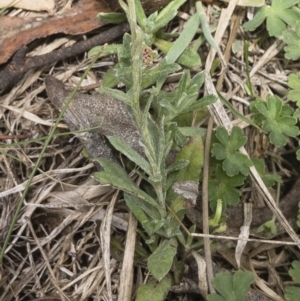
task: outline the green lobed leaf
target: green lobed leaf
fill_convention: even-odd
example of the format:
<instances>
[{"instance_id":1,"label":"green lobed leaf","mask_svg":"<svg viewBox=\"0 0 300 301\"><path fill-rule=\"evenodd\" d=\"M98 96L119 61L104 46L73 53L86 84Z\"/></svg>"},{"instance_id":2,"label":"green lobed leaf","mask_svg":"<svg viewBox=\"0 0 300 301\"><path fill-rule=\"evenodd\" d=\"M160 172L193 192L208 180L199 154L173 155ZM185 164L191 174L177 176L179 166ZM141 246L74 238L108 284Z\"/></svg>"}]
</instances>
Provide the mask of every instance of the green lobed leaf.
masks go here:
<instances>
[{"instance_id":1,"label":"green lobed leaf","mask_svg":"<svg viewBox=\"0 0 300 301\"><path fill-rule=\"evenodd\" d=\"M268 133L269 133L270 141L278 147L284 146L287 142L287 136L296 137L299 133L299 129L296 125L297 119L288 115L293 115L293 111L290 107L288 110L286 105L283 105L282 101L278 96L268 95L266 102L260 99L256 99L250 107L255 114L256 118L260 118L262 122L262 129Z\"/></svg>"},{"instance_id":2,"label":"green lobed leaf","mask_svg":"<svg viewBox=\"0 0 300 301\"><path fill-rule=\"evenodd\" d=\"M300 107L300 72L299 72L296 74L293 73L288 76L288 85L291 90L288 93L288 98L293 101L296 102L297 106ZM299 57L300 55L300 42L299 44ZM300 41L300 36L298 40Z\"/></svg>"},{"instance_id":3,"label":"green lobed leaf","mask_svg":"<svg viewBox=\"0 0 300 301\"><path fill-rule=\"evenodd\" d=\"M222 168L220 164L217 164L216 168L215 179L209 180L208 193L209 198L210 202L210 206L214 212L217 204L217 200L220 199L223 201L223 211L226 209L227 205L237 205L240 199L241 191L235 187L238 187L244 185L245 176L240 173L232 177L228 176L226 172Z\"/></svg>"},{"instance_id":4,"label":"green lobed leaf","mask_svg":"<svg viewBox=\"0 0 300 301\"><path fill-rule=\"evenodd\" d=\"M175 239L172 239L168 240L164 240L157 248L152 255L149 256L148 261L148 268L151 274L159 281L165 277L170 270L173 262L173 259L177 251L177 244Z\"/></svg>"},{"instance_id":5,"label":"green lobed leaf","mask_svg":"<svg viewBox=\"0 0 300 301\"><path fill-rule=\"evenodd\" d=\"M266 10L266 6L264 6L258 10L253 19L243 24L243 28L246 30L251 31L253 31L263 23L266 18L267 15Z\"/></svg>"},{"instance_id":6,"label":"green lobed leaf","mask_svg":"<svg viewBox=\"0 0 300 301\"><path fill-rule=\"evenodd\" d=\"M137 293L136 301L161 301L165 300L165 298L169 290L171 289L172 283L171 279L168 277L166 277L160 281L151 281L146 284L139 286Z\"/></svg>"},{"instance_id":7,"label":"green lobed leaf","mask_svg":"<svg viewBox=\"0 0 300 301\"><path fill-rule=\"evenodd\" d=\"M299 300L300 292L300 287L291 286L286 288L285 287L285 292L284 296L287 301L297 301ZM293 268L289 270L289 273L295 282L300 283L300 261L294 261L293 260L292 265Z\"/></svg>"},{"instance_id":8,"label":"green lobed leaf","mask_svg":"<svg viewBox=\"0 0 300 301\"><path fill-rule=\"evenodd\" d=\"M270 220L264 223L260 226L257 228L256 233L262 233L266 234L266 235L271 237L275 235L277 233L277 229L276 224L274 220Z\"/></svg>"},{"instance_id":9,"label":"green lobed leaf","mask_svg":"<svg viewBox=\"0 0 300 301\"><path fill-rule=\"evenodd\" d=\"M292 287L289 287L285 288L285 292L284 297L287 301L297 301L299 300L300 292L300 287L290 286Z\"/></svg>"},{"instance_id":10,"label":"green lobed leaf","mask_svg":"<svg viewBox=\"0 0 300 301\"><path fill-rule=\"evenodd\" d=\"M256 14L254 18L243 25L244 29L251 31L255 30L259 26L262 24L266 18L267 31L268 30L270 36L278 37L282 34L286 27L286 24L292 25L300 18L300 13L298 9L294 7L299 1L297 0L273 0L271 6L267 5L262 6Z\"/></svg>"},{"instance_id":11,"label":"green lobed leaf","mask_svg":"<svg viewBox=\"0 0 300 301\"><path fill-rule=\"evenodd\" d=\"M294 29L296 28L287 28L283 33L283 41L287 44L284 48L285 53L284 56L286 59L293 60L298 60L300 56L300 34ZM296 27L297 25L300 29L300 25L299 20L296 24Z\"/></svg>"},{"instance_id":12,"label":"green lobed leaf","mask_svg":"<svg viewBox=\"0 0 300 301\"><path fill-rule=\"evenodd\" d=\"M293 261L292 264L293 269L291 269L289 270L289 274L293 279L296 282L300 283L300 261Z\"/></svg>"},{"instance_id":13,"label":"green lobed leaf","mask_svg":"<svg viewBox=\"0 0 300 301\"><path fill-rule=\"evenodd\" d=\"M218 127L216 131L216 138L222 143L214 143L211 152L215 156L217 160L223 160L222 167L224 171L226 171L227 175L232 176L237 175L240 171L243 175L247 176L250 172L249 167L253 165L250 159L246 155L239 153L239 148L243 146L247 142L247 137L243 135L243 131L238 127L234 126L230 135L224 127Z\"/></svg>"},{"instance_id":14,"label":"green lobed leaf","mask_svg":"<svg viewBox=\"0 0 300 301\"><path fill-rule=\"evenodd\" d=\"M208 301L214 301L218 300L226 301L230 300L231 301L243 301L246 295L250 288L250 286L254 281L255 279L252 273L248 271L242 271L238 270L234 275L231 275L229 271L218 273L213 279L213 285L219 294L212 294L208 295Z\"/></svg>"}]
</instances>

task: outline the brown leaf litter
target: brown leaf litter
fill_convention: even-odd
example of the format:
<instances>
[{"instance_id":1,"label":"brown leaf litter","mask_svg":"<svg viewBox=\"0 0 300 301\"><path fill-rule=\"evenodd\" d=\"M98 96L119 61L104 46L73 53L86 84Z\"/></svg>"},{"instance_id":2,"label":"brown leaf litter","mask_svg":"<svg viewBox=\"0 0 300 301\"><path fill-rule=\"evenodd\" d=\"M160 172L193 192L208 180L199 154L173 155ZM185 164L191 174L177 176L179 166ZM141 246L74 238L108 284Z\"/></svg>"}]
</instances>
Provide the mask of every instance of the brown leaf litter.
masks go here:
<instances>
[{"instance_id":1,"label":"brown leaf litter","mask_svg":"<svg viewBox=\"0 0 300 301\"><path fill-rule=\"evenodd\" d=\"M66 133L66 126L61 122L58 134L52 139L37 173L34 178L17 223L2 266L0 284L0 301L19 300L60 301L66 296L70 300L111 300L120 298L120 293L128 299L145 279L145 265L135 262L121 262L125 251L128 259L133 253L133 245L142 243L139 237L134 238L136 223L129 214L120 193L108 186L101 185L89 176L96 168L81 155L82 145ZM49 74L64 80L69 87L74 87L90 62L85 55L76 55L57 63L52 62L27 69L11 89L7 89L0 97L0 133L5 141L1 140L0 178L1 218L0 223L1 237L3 241L18 201L42 147L44 140L37 140L47 135L59 112L46 96L44 81ZM14 39L12 34L20 30L20 24L25 19L30 30L20 32L21 44L8 45L5 62L21 45L30 43L26 59L51 53L80 42L98 33L92 33L87 36L81 36L99 26L92 5L107 5L108 1L89 1L82 3L89 12L79 10L79 5L69 9L67 1L63 1L55 16L39 13L27 13L11 9L6 17L13 18L15 27L6 30L6 44ZM243 265L256 273L256 285L274 300L280 300L287 267L293 257L299 256L298 250L290 246L278 247L264 243L248 243L241 259ZM245 17L245 10L237 9L232 17L232 29L223 35L221 45L229 66L224 75L216 78L218 88L230 99L235 108L245 115L250 114L247 96L242 86L246 79L245 67L242 51L232 54L232 44L244 35L240 28L240 23ZM259 67L253 74L253 84L257 94L262 97L275 88L285 92L288 71L297 68L291 64L283 66L282 60L268 41L250 45L250 65ZM284 176L287 183L298 175L292 165L277 156L277 152L285 152L266 145L257 149L254 139L250 139L246 149L251 153L256 153L276 167L278 174ZM213 245L216 262L231 269L236 267L233 249L221 241L214 240ZM88 74L82 86L99 83L103 74L115 63L115 57L102 58ZM120 287L127 273L134 277L133 288ZM180 295L171 295L170 300L193 300L188 290ZM255 187L244 191L244 199L252 198L259 203L260 199L255 195ZM284 199L283 211L291 208L288 198L298 191L297 185ZM257 131L243 124L246 135L252 137L258 136ZM178 31L183 27L185 20L178 17L172 26ZM237 221L236 215L242 215L241 208L229 217L232 223ZM212 23L217 22L211 6L207 11ZM167 89L176 89L178 82L168 82ZM18 140L25 135L35 138L32 142ZM207 55L206 44L200 50L204 59ZM192 15L192 10L185 6L185 15ZM282 234L276 239L288 240L287 235ZM60 31L77 37L57 35ZM235 117L229 114L233 123L240 123ZM125 245L125 233L129 229L129 237ZM135 175L130 176L138 183L140 179ZM289 140L289 147L293 148L295 143ZM33 41L35 35L43 39ZM263 299L260 291L256 290L260 295L255 297ZM65 23L59 17L64 15ZM94 17L85 20L86 15ZM72 19L72 10L76 16ZM255 34L249 40L257 38ZM187 273L186 278L191 279Z\"/></svg>"}]
</instances>

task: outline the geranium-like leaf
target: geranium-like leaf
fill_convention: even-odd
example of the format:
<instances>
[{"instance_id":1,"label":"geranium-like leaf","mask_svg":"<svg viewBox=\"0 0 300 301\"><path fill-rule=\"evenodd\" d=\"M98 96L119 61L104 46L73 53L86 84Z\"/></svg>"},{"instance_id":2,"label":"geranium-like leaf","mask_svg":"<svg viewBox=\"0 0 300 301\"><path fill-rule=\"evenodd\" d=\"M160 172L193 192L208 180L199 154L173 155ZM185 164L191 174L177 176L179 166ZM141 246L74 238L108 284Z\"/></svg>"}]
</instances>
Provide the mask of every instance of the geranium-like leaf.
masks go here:
<instances>
[{"instance_id":1,"label":"geranium-like leaf","mask_svg":"<svg viewBox=\"0 0 300 301\"><path fill-rule=\"evenodd\" d=\"M300 287L290 286L285 289L285 293L284 296L287 301L297 301L299 300L300 292ZM295 282L300 283L300 261L294 261L293 260L292 265L293 268L289 270L289 273Z\"/></svg>"},{"instance_id":2,"label":"geranium-like leaf","mask_svg":"<svg viewBox=\"0 0 300 301\"><path fill-rule=\"evenodd\" d=\"M298 74L290 74L288 77L288 85L291 90L288 93L288 98L293 101L296 102L297 106L300 107L300 72L296 73ZM299 57L300 55L300 43L299 45ZM299 43L300 41L300 36L298 39Z\"/></svg>"},{"instance_id":3,"label":"geranium-like leaf","mask_svg":"<svg viewBox=\"0 0 300 301\"><path fill-rule=\"evenodd\" d=\"M244 300L245 297L250 288L250 286L254 281L255 279L252 273L248 271L243 271L238 270L233 276L228 271L219 273L213 278L213 285L219 294L212 294L208 295L208 301L228 301L226 300L235 301L239 301Z\"/></svg>"},{"instance_id":4,"label":"geranium-like leaf","mask_svg":"<svg viewBox=\"0 0 300 301\"><path fill-rule=\"evenodd\" d=\"M251 108L256 115L261 115L262 125L263 130L270 134L270 140L275 146L279 147L284 146L287 142L287 136L296 137L299 133L299 128L296 126L297 120L296 118L291 116L293 114L293 110L289 107L287 110L286 105L283 105L282 101L278 96L268 95L266 102L260 99L256 99Z\"/></svg>"},{"instance_id":5,"label":"geranium-like leaf","mask_svg":"<svg viewBox=\"0 0 300 301\"><path fill-rule=\"evenodd\" d=\"M216 174L215 179L209 181L209 186L208 190L210 205L213 211L215 210L217 201L220 198L223 202L223 210L225 210L227 205L234 205L238 204L241 192L236 188L244 184L245 177L240 173L232 177L228 176L226 172L222 168L219 164L216 167Z\"/></svg>"},{"instance_id":6,"label":"geranium-like leaf","mask_svg":"<svg viewBox=\"0 0 300 301\"><path fill-rule=\"evenodd\" d=\"M293 25L298 19L299 21L300 14L299 10L295 6L300 0L273 0L271 6L267 5L262 6L256 14L254 18L243 25L244 29L251 31L255 30L259 26L263 23L266 18L267 28L270 36L274 36L278 37L282 34L286 27L286 24Z\"/></svg>"},{"instance_id":7,"label":"geranium-like leaf","mask_svg":"<svg viewBox=\"0 0 300 301\"><path fill-rule=\"evenodd\" d=\"M293 60L297 60L300 56L300 22L299 20L295 22L294 26L291 27L287 29L283 32L283 41L287 44L284 48L285 52L285 58Z\"/></svg>"},{"instance_id":8,"label":"geranium-like leaf","mask_svg":"<svg viewBox=\"0 0 300 301\"><path fill-rule=\"evenodd\" d=\"M239 153L239 148L243 146L247 142L247 137L243 135L241 128L237 127L233 127L231 134L229 135L226 129L222 127L218 127L216 131L216 136L220 143L214 143L212 149L212 154L219 160L224 160L222 164L223 170L230 176L234 176L240 172L246 176L249 174L249 167L253 165L251 161L246 155Z\"/></svg>"}]
</instances>

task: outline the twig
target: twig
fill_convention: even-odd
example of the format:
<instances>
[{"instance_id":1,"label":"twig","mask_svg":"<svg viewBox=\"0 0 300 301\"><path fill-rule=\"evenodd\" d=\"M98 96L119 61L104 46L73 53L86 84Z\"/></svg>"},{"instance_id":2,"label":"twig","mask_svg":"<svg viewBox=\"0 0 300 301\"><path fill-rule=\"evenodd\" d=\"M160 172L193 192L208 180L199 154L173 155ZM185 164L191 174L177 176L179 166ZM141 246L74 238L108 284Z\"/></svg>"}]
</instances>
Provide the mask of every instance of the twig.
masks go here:
<instances>
[{"instance_id":1,"label":"twig","mask_svg":"<svg viewBox=\"0 0 300 301\"><path fill-rule=\"evenodd\" d=\"M31 69L51 64L57 61L72 57L89 50L93 47L101 45L110 42L120 36L129 31L129 25L126 23L114 27L91 38L77 43L69 47L62 48L52 52L43 55L31 57L26 57L27 47L25 46L21 47L16 53L11 61L0 74L1 81L0 82L0 92L16 84L21 79L24 74Z\"/></svg>"}]
</instances>

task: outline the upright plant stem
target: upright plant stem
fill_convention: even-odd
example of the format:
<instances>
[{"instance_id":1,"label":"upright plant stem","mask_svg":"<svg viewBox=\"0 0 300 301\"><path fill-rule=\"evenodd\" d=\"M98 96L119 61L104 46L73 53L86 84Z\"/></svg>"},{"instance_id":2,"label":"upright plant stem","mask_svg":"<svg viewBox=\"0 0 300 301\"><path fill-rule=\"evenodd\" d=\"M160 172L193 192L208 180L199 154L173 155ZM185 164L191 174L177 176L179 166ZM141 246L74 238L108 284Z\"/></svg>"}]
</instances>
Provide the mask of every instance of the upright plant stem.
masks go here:
<instances>
[{"instance_id":1,"label":"upright plant stem","mask_svg":"<svg viewBox=\"0 0 300 301\"><path fill-rule=\"evenodd\" d=\"M147 121L143 120L147 115L142 112L140 108L140 103L139 101L141 89L143 64L142 49L144 38L144 33L138 25L136 19L136 9L134 0L127 0L128 6L121 0L118 1L126 13L130 25L132 41L131 51L132 63L132 101L131 105L133 114L138 127L141 133L145 146L149 152L148 159L152 167L153 178L160 177L162 176L161 166L157 160L157 156L151 142L151 138L149 134L149 130L147 126ZM165 196L163 188L163 179L153 181L153 186L156 192L157 200L161 207L163 218L166 214L165 201Z\"/></svg>"}]
</instances>

